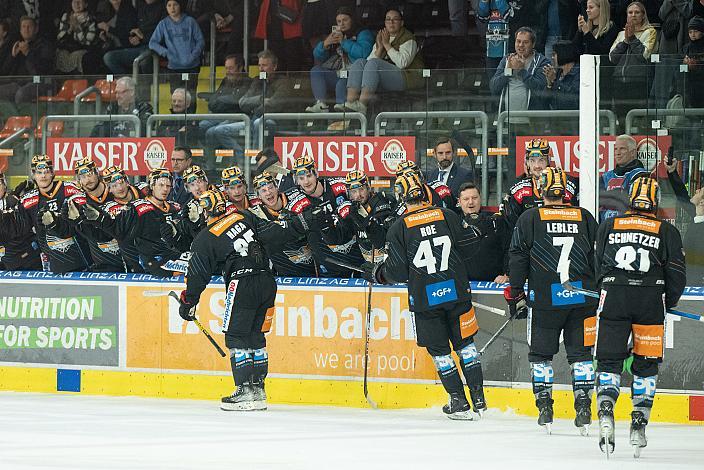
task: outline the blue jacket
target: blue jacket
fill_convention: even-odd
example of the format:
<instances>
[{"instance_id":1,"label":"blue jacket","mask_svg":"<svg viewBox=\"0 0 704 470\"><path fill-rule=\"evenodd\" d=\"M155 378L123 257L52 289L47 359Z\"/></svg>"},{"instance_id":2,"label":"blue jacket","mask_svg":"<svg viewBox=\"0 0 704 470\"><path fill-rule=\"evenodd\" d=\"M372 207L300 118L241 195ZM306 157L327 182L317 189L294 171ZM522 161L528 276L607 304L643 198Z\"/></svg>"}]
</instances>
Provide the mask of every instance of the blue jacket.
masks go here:
<instances>
[{"instance_id":1,"label":"blue jacket","mask_svg":"<svg viewBox=\"0 0 704 470\"><path fill-rule=\"evenodd\" d=\"M361 58L366 59L371 52L375 42L375 37L371 30L362 29L358 32L355 38L351 39L345 39L339 44L347 55L351 63ZM326 49L323 44L323 41L319 41L313 52L314 58L321 63L328 59L335 48Z\"/></svg>"},{"instance_id":2,"label":"blue jacket","mask_svg":"<svg viewBox=\"0 0 704 470\"><path fill-rule=\"evenodd\" d=\"M149 48L159 55L168 59L168 68L172 70L179 70L192 69L200 66L202 53L204 48L204 39L201 31L195 19L184 14L178 22L174 22L169 16L159 22L149 42Z\"/></svg>"},{"instance_id":3,"label":"blue jacket","mask_svg":"<svg viewBox=\"0 0 704 470\"><path fill-rule=\"evenodd\" d=\"M528 69L521 70L517 71L517 75L523 82L526 87L531 93L528 108L531 110L547 109L546 97L547 87L547 81L544 74L543 67L551 63L549 60L539 52L535 51L533 59ZM504 75L504 71L508 56L505 56L501 61L490 81L490 89L493 95L502 95L511 77Z\"/></svg>"}]
</instances>

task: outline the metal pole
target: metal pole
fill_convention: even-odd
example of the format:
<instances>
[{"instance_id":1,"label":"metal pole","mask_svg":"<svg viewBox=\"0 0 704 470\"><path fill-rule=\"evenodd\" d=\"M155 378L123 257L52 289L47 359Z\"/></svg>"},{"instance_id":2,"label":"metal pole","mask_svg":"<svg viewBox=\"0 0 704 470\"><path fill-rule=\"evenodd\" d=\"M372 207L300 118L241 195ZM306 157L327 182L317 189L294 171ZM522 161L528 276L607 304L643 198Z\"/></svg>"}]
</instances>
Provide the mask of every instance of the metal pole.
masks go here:
<instances>
[{"instance_id":1,"label":"metal pole","mask_svg":"<svg viewBox=\"0 0 704 470\"><path fill-rule=\"evenodd\" d=\"M599 80L599 73L600 57L592 55L581 55L580 63L579 124L580 146L580 164L579 179L580 195L579 199L580 205L591 212L593 216L598 217L598 198L597 181L599 172L598 161L600 133L599 108L600 97Z\"/></svg>"},{"instance_id":2,"label":"metal pole","mask_svg":"<svg viewBox=\"0 0 704 470\"><path fill-rule=\"evenodd\" d=\"M209 92L215 92L216 63L215 65L216 56L215 52L216 46L216 25L214 17L211 17L210 22L210 45L209 60L210 64L209 77ZM197 83L196 85L196 91L197 89Z\"/></svg>"},{"instance_id":3,"label":"metal pole","mask_svg":"<svg viewBox=\"0 0 704 470\"><path fill-rule=\"evenodd\" d=\"M249 0L244 0L243 13L243 53L245 72L248 73L249 59L249 13L250 7Z\"/></svg>"}]
</instances>

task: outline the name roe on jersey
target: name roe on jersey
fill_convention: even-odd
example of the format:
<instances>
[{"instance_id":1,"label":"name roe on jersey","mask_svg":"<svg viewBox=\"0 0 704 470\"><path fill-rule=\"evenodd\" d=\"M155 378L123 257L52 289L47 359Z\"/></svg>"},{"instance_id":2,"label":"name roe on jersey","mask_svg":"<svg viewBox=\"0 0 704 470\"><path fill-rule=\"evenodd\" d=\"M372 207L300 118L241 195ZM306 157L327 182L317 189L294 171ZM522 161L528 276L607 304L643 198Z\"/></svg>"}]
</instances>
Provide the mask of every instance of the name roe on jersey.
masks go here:
<instances>
[{"instance_id":1,"label":"name roe on jersey","mask_svg":"<svg viewBox=\"0 0 704 470\"><path fill-rule=\"evenodd\" d=\"M660 241L660 237L640 233L628 232L623 232L621 233L610 233L608 241L609 244L639 244L647 247L651 247L656 249L659 248Z\"/></svg>"},{"instance_id":2,"label":"name roe on jersey","mask_svg":"<svg viewBox=\"0 0 704 470\"><path fill-rule=\"evenodd\" d=\"M420 230L421 236L425 237L428 236L432 235L437 234L435 225L433 224L434 225L424 226L420 227Z\"/></svg>"}]
</instances>

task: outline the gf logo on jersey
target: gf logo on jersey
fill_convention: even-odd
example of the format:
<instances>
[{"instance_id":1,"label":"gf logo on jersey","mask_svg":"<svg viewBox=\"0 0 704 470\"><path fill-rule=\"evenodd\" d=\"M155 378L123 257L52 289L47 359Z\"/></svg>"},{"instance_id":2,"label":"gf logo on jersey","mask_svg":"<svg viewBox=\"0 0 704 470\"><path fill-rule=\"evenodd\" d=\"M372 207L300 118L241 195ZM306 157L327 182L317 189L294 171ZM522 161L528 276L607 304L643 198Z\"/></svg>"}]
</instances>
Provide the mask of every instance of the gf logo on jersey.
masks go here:
<instances>
[{"instance_id":1,"label":"gf logo on jersey","mask_svg":"<svg viewBox=\"0 0 704 470\"><path fill-rule=\"evenodd\" d=\"M426 286L426 293L428 300L428 305L432 306L457 300L457 294L453 279L432 284Z\"/></svg>"},{"instance_id":2,"label":"gf logo on jersey","mask_svg":"<svg viewBox=\"0 0 704 470\"><path fill-rule=\"evenodd\" d=\"M576 292L571 292L563 288L560 283L555 283L551 285L552 299L552 305L555 306L579 304L583 304L585 301L584 295ZM576 281L571 284L578 288L582 288L582 281Z\"/></svg>"}]
</instances>

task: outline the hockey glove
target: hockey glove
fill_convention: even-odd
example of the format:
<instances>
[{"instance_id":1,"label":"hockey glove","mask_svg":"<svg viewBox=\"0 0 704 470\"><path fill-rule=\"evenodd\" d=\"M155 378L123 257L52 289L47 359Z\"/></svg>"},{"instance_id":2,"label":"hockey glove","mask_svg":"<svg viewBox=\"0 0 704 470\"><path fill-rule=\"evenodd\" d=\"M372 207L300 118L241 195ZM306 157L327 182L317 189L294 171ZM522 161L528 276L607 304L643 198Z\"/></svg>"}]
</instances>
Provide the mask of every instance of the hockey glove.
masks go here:
<instances>
[{"instance_id":1,"label":"hockey glove","mask_svg":"<svg viewBox=\"0 0 704 470\"><path fill-rule=\"evenodd\" d=\"M56 214L49 210L44 211L41 216L41 221L44 226L48 228L52 228L56 226L57 218Z\"/></svg>"},{"instance_id":2,"label":"hockey glove","mask_svg":"<svg viewBox=\"0 0 704 470\"><path fill-rule=\"evenodd\" d=\"M190 201L188 204L188 218L192 223L196 223L200 221L203 211L199 204L195 201Z\"/></svg>"},{"instance_id":3,"label":"hockey glove","mask_svg":"<svg viewBox=\"0 0 704 470\"><path fill-rule=\"evenodd\" d=\"M512 289L510 285L504 288L504 297L509 307L510 315L512 319L523 319L527 318L528 310L525 293L522 289L520 290Z\"/></svg>"},{"instance_id":4,"label":"hockey glove","mask_svg":"<svg viewBox=\"0 0 704 470\"><path fill-rule=\"evenodd\" d=\"M361 267L363 269L362 276L364 279L371 283L385 284L386 283L384 278L382 269L383 263L374 263L364 262Z\"/></svg>"},{"instance_id":5,"label":"hockey glove","mask_svg":"<svg viewBox=\"0 0 704 470\"><path fill-rule=\"evenodd\" d=\"M68 219L75 222L80 220L79 219L81 218L81 214L77 206L76 205L75 201L72 200L68 202L68 206L67 215Z\"/></svg>"},{"instance_id":6,"label":"hockey glove","mask_svg":"<svg viewBox=\"0 0 704 470\"><path fill-rule=\"evenodd\" d=\"M317 232L324 232L328 230L334 226L334 221L332 215L327 212L324 208L320 207L312 210L311 226L311 230Z\"/></svg>"},{"instance_id":7,"label":"hockey glove","mask_svg":"<svg viewBox=\"0 0 704 470\"><path fill-rule=\"evenodd\" d=\"M195 319L196 305L192 304L187 301L185 297L186 292L187 291L183 290L180 295L180 299L179 314L183 320L188 321L192 321Z\"/></svg>"},{"instance_id":8,"label":"hockey glove","mask_svg":"<svg viewBox=\"0 0 704 470\"><path fill-rule=\"evenodd\" d=\"M83 213L85 217L88 221L96 221L100 223L103 219L103 215L100 210L88 204L84 204L82 207Z\"/></svg>"}]
</instances>

